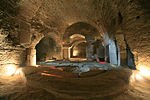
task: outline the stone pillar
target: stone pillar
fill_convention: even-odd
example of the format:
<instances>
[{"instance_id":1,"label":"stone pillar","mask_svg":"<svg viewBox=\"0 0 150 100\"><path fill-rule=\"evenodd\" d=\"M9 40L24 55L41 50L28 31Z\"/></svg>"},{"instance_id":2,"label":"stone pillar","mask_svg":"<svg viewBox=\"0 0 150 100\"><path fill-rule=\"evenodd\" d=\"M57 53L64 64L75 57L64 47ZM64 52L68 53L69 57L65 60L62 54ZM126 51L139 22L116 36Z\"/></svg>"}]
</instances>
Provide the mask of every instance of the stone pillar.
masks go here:
<instances>
[{"instance_id":1,"label":"stone pillar","mask_svg":"<svg viewBox=\"0 0 150 100\"><path fill-rule=\"evenodd\" d=\"M118 65L117 54L117 49L114 41L112 40L110 40L109 49L109 55L110 63L113 64Z\"/></svg>"},{"instance_id":2,"label":"stone pillar","mask_svg":"<svg viewBox=\"0 0 150 100\"><path fill-rule=\"evenodd\" d=\"M120 49L117 45L117 57L118 63L117 61L119 67L121 65L120 54Z\"/></svg>"},{"instance_id":3,"label":"stone pillar","mask_svg":"<svg viewBox=\"0 0 150 100\"><path fill-rule=\"evenodd\" d=\"M27 51L27 65L30 66L36 66L36 49L34 48L29 48Z\"/></svg>"},{"instance_id":4,"label":"stone pillar","mask_svg":"<svg viewBox=\"0 0 150 100\"><path fill-rule=\"evenodd\" d=\"M126 44L124 40L124 35L122 34L116 34L115 36L116 38L118 50L118 54L120 57L121 58L118 57L118 60L120 60L120 65L125 66L123 65L127 65L127 59L126 61L127 57Z\"/></svg>"},{"instance_id":5,"label":"stone pillar","mask_svg":"<svg viewBox=\"0 0 150 100\"><path fill-rule=\"evenodd\" d=\"M94 42L92 41L88 41L88 44L86 50L86 57L88 61L92 61L93 59L94 46L92 43Z\"/></svg>"},{"instance_id":6,"label":"stone pillar","mask_svg":"<svg viewBox=\"0 0 150 100\"><path fill-rule=\"evenodd\" d=\"M70 47L63 47L63 59L69 59L70 57Z\"/></svg>"},{"instance_id":7,"label":"stone pillar","mask_svg":"<svg viewBox=\"0 0 150 100\"><path fill-rule=\"evenodd\" d=\"M70 46L68 49L68 59L70 59L71 55L70 53L72 52L70 52L71 48Z\"/></svg>"},{"instance_id":8,"label":"stone pillar","mask_svg":"<svg viewBox=\"0 0 150 100\"><path fill-rule=\"evenodd\" d=\"M105 49L104 54L105 52L105 62L106 62L110 63L109 56L109 44L107 44L104 49Z\"/></svg>"}]
</instances>

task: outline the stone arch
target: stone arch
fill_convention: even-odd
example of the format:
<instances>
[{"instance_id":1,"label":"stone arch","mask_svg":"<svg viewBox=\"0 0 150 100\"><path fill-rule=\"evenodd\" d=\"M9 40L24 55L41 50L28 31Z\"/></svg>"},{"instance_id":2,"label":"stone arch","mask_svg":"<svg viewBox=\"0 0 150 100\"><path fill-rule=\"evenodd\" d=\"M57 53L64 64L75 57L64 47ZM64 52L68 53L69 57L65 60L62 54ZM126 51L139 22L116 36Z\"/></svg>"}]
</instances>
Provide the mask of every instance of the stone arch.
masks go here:
<instances>
[{"instance_id":1,"label":"stone arch","mask_svg":"<svg viewBox=\"0 0 150 100\"><path fill-rule=\"evenodd\" d=\"M102 28L100 32L95 26L92 26L92 25L85 22L77 22L75 23L74 23L68 27L67 27L63 36L63 40L62 38L64 45L65 46L66 46L64 51L66 51L65 55L67 55L69 56L65 58L69 59L71 56L72 51L71 51L73 44L74 46L72 38L75 37L79 37L82 41L86 41L87 45L86 45L88 49L87 50L86 52L88 60L96 59L94 57L94 50L93 50L94 48L93 43L97 41L98 40L100 40L105 41L102 39L106 39L104 37L104 33L102 32ZM77 41L79 40L78 38ZM97 48L99 48L98 46ZM93 49L90 49L91 48Z\"/></svg>"},{"instance_id":2,"label":"stone arch","mask_svg":"<svg viewBox=\"0 0 150 100\"><path fill-rule=\"evenodd\" d=\"M84 59L85 57L86 59L86 43L88 42L85 40L77 40L79 41L75 41L74 44L73 42L70 48L70 58L74 57L75 55L74 48L75 48L80 44L84 43L85 45L82 45L82 50L76 50L77 52L80 51L82 52L82 55L85 55ZM84 58L81 56L78 56L79 57L81 57ZM76 53L76 54L77 54L78 53Z\"/></svg>"},{"instance_id":3,"label":"stone arch","mask_svg":"<svg viewBox=\"0 0 150 100\"><path fill-rule=\"evenodd\" d=\"M78 45L79 44L83 42L88 42L85 40L79 40L74 42L73 42L71 46L71 48Z\"/></svg>"},{"instance_id":4,"label":"stone arch","mask_svg":"<svg viewBox=\"0 0 150 100\"><path fill-rule=\"evenodd\" d=\"M56 58L55 56L58 56L56 54L58 53L55 53L59 51L57 50L58 44L56 42L56 40L51 37L47 36L47 37L42 38L38 44L36 45L35 50L36 48L37 61L45 61L49 59Z\"/></svg>"},{"instance_id":5,"label":"stone arch","mask_svg":"<svg viewBox=\"0 0 150 100\"><path fill-rule=\"evenodd\" d=\"M31 66L35 66L37 62L37 55L38 53L36 49L38 48L36 48L39 43L41 46L41 41L44 39L48 38L52 38L49 40L55 44L55 46L53 48L54 52L55 50L54 56L51 56L51 58L49 56L49 60L50 59L56 58L57 59L63 59L61 58L62 56L62 51L61 53L62 49L62 42L60 36L56 35L58 34L52 33L47 33L46 35L42 34L40 34L36 33L31 36L35 38L32 38L32 41L29 48L27 48L27 65ZM48 58L46 59L44 60L47 60Z\"/></svg>"},{"instance_id":6,"label":"stone arch","mask_svg":"<svg viewBox=\"0 0 150 100\"><path fill-rule=\"evenodd\" d=\"M69 42L69 37L75 34L79 34L85 36L86 39L90 39L88 38L93 37L96 39L97 38L102 38L102 36L101 36L99 31L96 29L98 28L96 28L90 24L89 24L85 22L77 22L73 24L66 28L65 32L63 36L63 41L68 42Z\"/></svg>"}]
</instances>

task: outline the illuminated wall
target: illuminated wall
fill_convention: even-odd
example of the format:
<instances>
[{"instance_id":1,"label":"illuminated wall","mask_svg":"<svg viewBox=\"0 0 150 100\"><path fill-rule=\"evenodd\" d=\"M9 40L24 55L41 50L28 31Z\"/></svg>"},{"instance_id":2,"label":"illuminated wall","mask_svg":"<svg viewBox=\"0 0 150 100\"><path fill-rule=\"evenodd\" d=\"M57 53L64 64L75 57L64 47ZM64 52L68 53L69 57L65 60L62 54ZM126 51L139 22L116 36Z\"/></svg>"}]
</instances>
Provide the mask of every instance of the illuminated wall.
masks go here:
<instances>
[{"instance_id":1,"label":"illuminated wall","mask_svg":"<svg viewBox=\"0 0 150 100\"><path fill-rule=\"evenodd\" d=\"M81 43L72 48L72 55L71 53L72 57L81 58L86 58L86 43L82 42L84 43Z\"/></svg>"}]
</instances>

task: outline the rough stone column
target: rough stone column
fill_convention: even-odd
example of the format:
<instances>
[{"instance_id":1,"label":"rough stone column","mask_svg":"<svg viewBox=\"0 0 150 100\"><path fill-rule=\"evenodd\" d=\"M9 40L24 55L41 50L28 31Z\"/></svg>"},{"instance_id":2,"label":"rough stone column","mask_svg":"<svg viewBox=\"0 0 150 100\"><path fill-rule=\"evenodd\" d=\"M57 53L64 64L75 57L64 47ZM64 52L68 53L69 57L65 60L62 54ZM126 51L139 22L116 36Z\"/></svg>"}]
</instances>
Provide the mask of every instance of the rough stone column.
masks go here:
<instances>
[{"instance_id":1,"label":"rough stone column","mask_svg":"<svg viewBox=\"0 0 150 100\"><path fill-rule=\"evenodd\" d=\"M88 41L88 44L86 48L86 57L88 61L92 61L93 58L94 46L92 43L94 42L92 41Z\"/></svg>"},{"instance_id":2,"label":"rough stone column","mask_svg":"<svg viewBox=\"0 0 150 100\"><path fill-rule=\"evenodd\" d=\"M109 55L110 63L113 64L117 65L118 64L117 59L117 54L116 50L117 50L115 43L113 40L110 40L109 49Z\"/></svg>"},{"instance_id":3,"label":"rough stone column","mask_svg":"<svg viewBox=\"0 0 150 100\"><path fill-rule=\"evenodd\" d=\"M115 35L116 39L118 48L118 54L120 54L120 65L123 65L121 66L127 65L127 61L126 63L127 59L127 57L126 44L124 40L124 35L122 34L117 34ZM119 58L118 59L119 61Z\"/></svg>"},{"instance_id":4,"label":"rough stone column","mask_svg":"<svg viewBox=\"0 0 150 100\"><path fill-rule=\"evenodd\" d=\"M36 66L36 49L31 47L31 48L28 49L27 56L27 65L30 66Z\"/></svg>"},{"instance_id":5,"label":"rough stone column","mask_svg":"<svg viewBox=\"0 0 150 100\"><path fill-rule=\"evenodd\" d=\"M63 59L69 59L70 57L70 47L63 47Z\"/></svg>"}]
</instances>

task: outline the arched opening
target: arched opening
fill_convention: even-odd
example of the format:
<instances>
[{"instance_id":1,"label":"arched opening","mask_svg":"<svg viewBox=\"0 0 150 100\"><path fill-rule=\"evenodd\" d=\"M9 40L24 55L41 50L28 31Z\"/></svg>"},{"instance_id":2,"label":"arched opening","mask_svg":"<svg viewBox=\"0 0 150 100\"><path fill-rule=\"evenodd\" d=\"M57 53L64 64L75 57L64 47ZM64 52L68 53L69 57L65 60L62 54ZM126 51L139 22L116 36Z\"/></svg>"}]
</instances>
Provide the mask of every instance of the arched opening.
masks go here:
<instances>
[{"instance_id":1,"label":"arched opening","mask_svg":"<svg viewBox=\"0 0 150 100\"><path fill-rule=\"evenodd\" d=\"M97 39L101 39L102 37L98 30L93 26L85 22L79 22L75 23L66 28L63 38L64 41L66 42L70 42L70 38L72 38L77 37L77 36L82 38L85 37L85 39L91 39L96 40Z\"/></svg>"},{"instance_id":2,"label":"arched opening","mask_svg":"<svg viewBox=\"0 0 150 100\"><path fill-rule=\"evenodd\" d=\"M49 37L45 37L42 39L40 41L36 46L35 48L36 50L36 61L38 62L52 60L56 60L60 57L57 56L60 54L61 49L59 45L57 43L52 37L48 36Z\"/></svg>"},{"instance_id":3,"label":"arched opening","mask_svg":"<svg viewBox=\"0 0 150 100\"><path fill-rule=\"evenodd\" d=\"M86 44L87 43L84 42L80 43L76 45L73 46L70 51L71 53L71 58L86 58Z\"/></svg>"},{"instance_id":4,"label":"arched opening","mask_svg":"<svg viewBox=\"0 0 150 100\"><path fill-rule=\"evenodd\" d=\"M63 53L66 55L68 54L68 57L63 57L68 59L73 58L86 58L88 60L93 60L94 58L94 42L96 42L99 38L101 41L102 37L97 29L93 26L87 23L83 22L79 22L75 23L68 27L65 32L63 38L64 44L64 48L65 46L67 47L64 49L69 49L67 50L63 50L70 53Z\"/></svg>"},{"instance_id":5,"label":"arched opening","mask_svg":"<svg viewBox=\"0 0 150 100\"><path fill-rule=\"evenodd\" d=\"M37 60L36 58L37 62L41 61L45 61L52 58L54 55L56 51L55 48L56 48L56 44L55 40L50 37L46 37L44 38L37 44L35 48L36 48L36 50Z\"/></svg>"}]
</instances>

